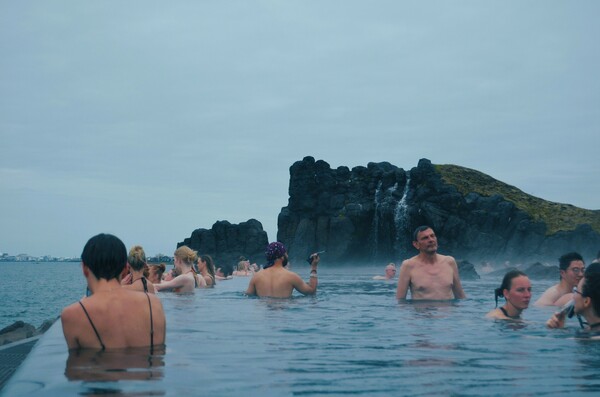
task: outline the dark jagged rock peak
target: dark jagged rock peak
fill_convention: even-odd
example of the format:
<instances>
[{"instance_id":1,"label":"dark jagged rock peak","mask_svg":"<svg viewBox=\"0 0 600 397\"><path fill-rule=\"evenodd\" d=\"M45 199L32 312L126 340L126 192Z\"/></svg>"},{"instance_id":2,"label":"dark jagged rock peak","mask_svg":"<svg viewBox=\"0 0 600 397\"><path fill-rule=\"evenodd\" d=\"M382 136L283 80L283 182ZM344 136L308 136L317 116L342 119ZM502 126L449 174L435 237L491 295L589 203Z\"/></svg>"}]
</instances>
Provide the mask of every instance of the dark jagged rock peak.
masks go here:
<instances>
[{"instance_id":1,"label":"dark jagged rock peak","mask_svg":"<svg viewBox=\"0 0 600 397\"><path fill-rule=\"evenodd\" d=\"M519 262L533 260L555 260L564 252L577 251L587 257L593 257L600 246L600 234L588 224L582 222L572 230L565 229L549 234L545 221L536 218L492 190L483 194L474 191L460 192L456 185L443 180L441 172L443 166L435 166L427 159L421 159L416 167L406 171L387 162L371 163L351 169L342 166L334 170L324 161L306 157L301 161L295 162L290 168L289 202L279 213L277 239L288 246L291 258L303 258L310 252L326 249L327 262L383 262L408 258L417 253L412 246L412 232L418 225L431 225L438 236L440 253L468 259L474 262L482 260L501 262L508 260ZM461 167L453 166L454 178L461 178L457 170L469 170ZM588 211L593 221L598 211ZM509 186L485 176L501 185Z\"/></svg>"},{"instance_id":2,"label":"dark jagged rock peak","mask_svg":"<svg viewBox=\"0 0 600 397\"><path fill-rule=\"evenodd\" d=\"M458 267L459 273L461 280L478 280L481 278L480 277L475 268L474 264L473 264L468 261L464 260L457 263Z\"/></svg>"},{"instance_id":3,"label":"dark jagged rock peak","mask_svg":"<svg viewBox=\"0 0 600 397\"><path fill-rule=\"evenodd\" d=\"M232 224L227 221L219 221L214 224L211 229L205 229L201 228L193 231L190 237L177 244L177 247L185 245L197 251L199 255L210 255L213 259L217 267L227 268L232 269L237 263L240 256L244 256L250 260L260 264L264 262L264 251L268 244L268 237L260 222L254 219L249 220L238 224Z\"/></svg>"}]
</instances>

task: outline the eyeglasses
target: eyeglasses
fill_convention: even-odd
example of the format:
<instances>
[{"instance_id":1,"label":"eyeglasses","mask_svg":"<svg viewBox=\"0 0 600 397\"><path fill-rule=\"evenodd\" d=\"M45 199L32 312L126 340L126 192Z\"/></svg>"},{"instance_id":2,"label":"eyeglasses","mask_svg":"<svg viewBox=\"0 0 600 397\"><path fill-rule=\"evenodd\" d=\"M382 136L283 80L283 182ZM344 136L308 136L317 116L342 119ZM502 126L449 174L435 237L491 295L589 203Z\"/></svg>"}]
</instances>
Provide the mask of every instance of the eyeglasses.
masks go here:
<instances>
[{"instance_id":1,"label":"eyeglasses","mask_svg":"<svg viewBox=\"0 0 600 397\"><path fill-rule=\"evenodd\" d=\"M578 290L577 286L574 286L572 290L572 291L574 294L578 294L582 296L583 297L585 297L585 295L581 292Z\"/></svg>"},{"instance_id":2,"label":"eyeglasses","mask_svg":"<svg viewBox=\"0 0 600 397\"><path fill-rule=\"evenodd\" d=\"M585 268L581 267L583 268L576 267L575 268L571 268L572 272L577 275L582 274L585 272Z\"/></svg>"}]
</instances>

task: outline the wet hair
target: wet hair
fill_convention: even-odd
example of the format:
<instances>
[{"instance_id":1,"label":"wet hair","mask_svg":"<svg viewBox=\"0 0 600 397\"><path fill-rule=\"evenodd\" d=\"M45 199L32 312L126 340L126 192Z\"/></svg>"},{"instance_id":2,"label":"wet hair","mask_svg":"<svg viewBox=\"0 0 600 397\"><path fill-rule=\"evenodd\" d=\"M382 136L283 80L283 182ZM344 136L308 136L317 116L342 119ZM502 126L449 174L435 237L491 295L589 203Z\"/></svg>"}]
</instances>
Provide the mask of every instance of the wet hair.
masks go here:
<instances>
[{"instance_id":1,"label":"wet hair","mask_svg":"<svg viewBox=\"0 0 600 397\"><path fill-rule=\"evenodd\" d=\"M129 254L127 258L127 262L130 266L130 267L136 271L142 270L146 264L146 257L145 253L143 249L140 245L136 245L130 249Z\"/></svg>"},{"instance_id":2,"label":"wet hair","mask_svg":"<svg viewBox=\"0 0 600 397\"><path fill-rule=\"evenodd\" d=\"M164 273L166 269L166 265L163 263L159 263L161 264L150 266L148 267L149 271L149 274L153 272L157 274L158 278L161 279L163 274ZM146 276L147 277L150 275Z\"/></svg>"},{"instance_id":3,"label":"wet hair","mask_svg":"<svg viewBox=\"0 0 600 397\"><path fill-rule=\"evenodd\" d=\"M199 259L204 262L206 263L207 270L213 280L213 284L216 284L215 272L215 268L214 263L211 256L209 255L201 255Z\"/></svg>"},{"instance_id":4,"label":"wet hair","mask_svg":"<svg viewBox=\"0 0 600 397\"><path fill-rule=\"evenodd\" d=\"M423 225L416 228L413 233L413 241L418 241L418 234L428 229L429 229L433 230L434 229L427 225Z\"/></svg>"},{"instance_id":5,"label":"wet hair","mask_svg":"<svg viewBox=\"0 0 600 397\"><path fill-rule=\"evenodd\" d=\"M127 251L123 242L115 236L110 234L99 234L90 238L84 247L81 257L82 262L88 267L97 279L104 279L106 280L117 279L122 272L127 262Z\"/></svg>"},{"instance_id":6,"label":"wet hair","mask_svg":"<svg viewBox=\"0 0 600 397\"><path fill-rule=\"evenodd\" d=\"M504 297L504 289L510 290L512 286L512 279L522 276L528 277L525 273L519 270L514 269L506 273L499 288L495 288L494 292L496 307L498 306L498 297Z\"/></svg>"},{"instance_id":7,"label":"wet hair","mask_svg":"<svg viewBox=\"0 0 600 397\"><path fill-rule=\"evenodd\" d=\"M193 267L193 265L197 260L197 252L186 246L181 246L174 252L174 256L179 259L183 261L185 264Z\"/></svg>"},{"instance_id":8,"label":"wet hair","mask_svg":"<svg viewBox=\"0 0 600 397\"><path fill-rule=\"evenodd\" d=\"M559 269L562 270L566 271L571 263L571 262L576 261L580 261L584 262L582 257L579 253L575 252L571 252L561 256L559 259Z\"/></svg>"},{"instance_id":9,"label":"wet hair","mask_svg":"<svg viewBox=\"0 0 600 397\"><path fill-rule=\"evenodd\" d=\"M598 317L600 314L600 263L594 263L588 267L584 275L584 280L581 292L583 296L591 298L592 302L592 306L595 313ZM598 266L591 266L596 265Z\"/></svg>"}]
</instances>

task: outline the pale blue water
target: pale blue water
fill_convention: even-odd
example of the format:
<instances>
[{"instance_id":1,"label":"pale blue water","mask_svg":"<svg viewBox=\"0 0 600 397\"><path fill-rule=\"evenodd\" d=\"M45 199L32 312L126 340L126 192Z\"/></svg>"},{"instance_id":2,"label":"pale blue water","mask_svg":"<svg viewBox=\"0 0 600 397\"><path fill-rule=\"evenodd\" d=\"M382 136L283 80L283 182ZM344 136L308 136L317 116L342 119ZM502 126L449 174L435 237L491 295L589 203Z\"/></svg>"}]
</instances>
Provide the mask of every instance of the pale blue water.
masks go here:
<instances>
[{"instance_id":1,"label":"pale blue water","mask_svg":"<svg viewBox=\"0 0 600 397\"><path fill-rule=\"evenodd\" d=\"M526 322L520 325L486 320L483 315L494 307L492 291L501 280L489 279L462 282L469 299L460 302L440 303L399 304L394 298L396 283L370 280L380 269L352 269L330 268L324 262L319 271L319 291L317 297L297 297L287 300L248 298L242 292L247 287L248 277L220 282L215 289L198 291L195 295L181 296L165 293L160 295L167 313L168 328L166 353L153 356L149 366L147 353L130 353L115 357L82 357L78 363L67 362L68 356L59 321L42 337L26 361L2 392L5 396L32 395L72 395L117 394L121 395L294 396L312 396L467 395L511 395L534 396L557 395L597 395L600 391L600 343L576 337L576 325L573 320L565 330L547 330L544 323L551 313L549 309L530 308L525 314ZM54 288L54 293L44 292L46 300L62 303L66 295L74 294L69 303L81 297L85 288L77 265L59 270L75 273L75 281L65 282L67 292ZM534 300L553 282L533 280ZM46 308L46 314L59 315L60 307ZM119 378L111 381L91 380L99 376ZM298 266L297 270L306 278L307 270ZM71 279L72 275L59 275L60 279ZM98 364L114 370L97 369ZM33 296L39 292L34 290L28 293Z\"/></svg>"}]
</instances>

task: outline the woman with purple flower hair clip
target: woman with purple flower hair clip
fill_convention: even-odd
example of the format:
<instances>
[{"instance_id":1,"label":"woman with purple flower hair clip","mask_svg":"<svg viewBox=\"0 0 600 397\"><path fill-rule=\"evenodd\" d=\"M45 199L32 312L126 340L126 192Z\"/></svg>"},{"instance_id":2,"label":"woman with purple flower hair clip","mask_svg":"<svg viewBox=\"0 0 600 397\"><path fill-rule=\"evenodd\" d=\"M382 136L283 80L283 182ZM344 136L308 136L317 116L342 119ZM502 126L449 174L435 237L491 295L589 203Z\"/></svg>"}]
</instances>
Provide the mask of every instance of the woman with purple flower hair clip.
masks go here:
<instances>
[{"instance_id":1,"label":"woman with purple flower hair clip","mask_svg":"<svg viewBox=\"0 0 600 397\"><path fill-rule=\"evenodd\" d=\"M317 267L320 260L318 253L310 255L311 263L311 270L309 283L305 283L299 275L284 268L288 262L288 255L285 246L279 242L272 242L267 248L265 252L267 263L262 270L253 276L246 292L247 295L256 295L260 297L264 297L287 298L291 297L294 289L305 295L312 295L316 294L318 282L317 275Z\"/></svg>"}]
</instances>

